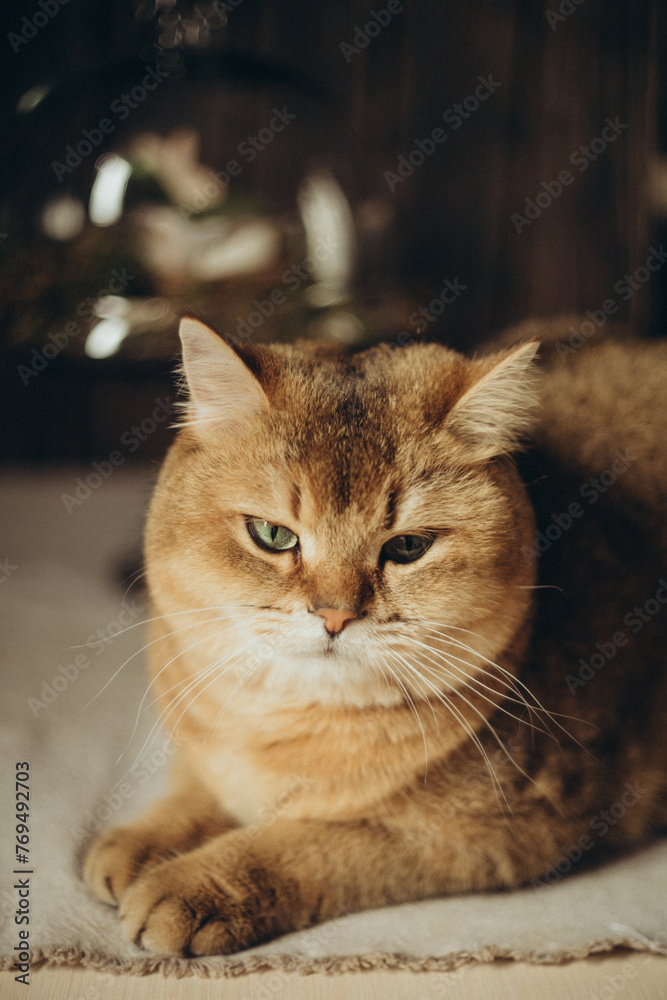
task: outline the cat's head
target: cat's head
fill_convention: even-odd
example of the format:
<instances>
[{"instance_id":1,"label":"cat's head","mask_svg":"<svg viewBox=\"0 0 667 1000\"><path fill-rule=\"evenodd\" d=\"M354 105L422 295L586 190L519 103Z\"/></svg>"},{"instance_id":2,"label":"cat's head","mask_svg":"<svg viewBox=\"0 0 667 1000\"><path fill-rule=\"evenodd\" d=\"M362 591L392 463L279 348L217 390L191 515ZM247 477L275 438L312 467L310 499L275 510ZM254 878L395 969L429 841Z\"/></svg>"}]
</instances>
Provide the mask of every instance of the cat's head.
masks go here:
<instances>
[{"instance_id":1,"label":"cat's head","mask_svg":"<svg viewBox=\"0 0 667 1000\"><path fill-rule=\"evenodd\" d=\"M534 531L532 512L511 456L530 426L534 404L532 365L536 343L473 361L433 343L392 350L384 345L356 354L312 344L231 347L200 322L184 319L181 328L189 400L182 430L164 466L152 506L147 533L148 580L159 613L218 608L230 627L220 648L247 649L257 678L270 687L298 688L307 699L367 701L400 698L402 685L419 698L447 669L450 684L459 684L461 673L482 669L516 643L529 612L534 569L522 554Z\"/></svg>"}]
</instances>

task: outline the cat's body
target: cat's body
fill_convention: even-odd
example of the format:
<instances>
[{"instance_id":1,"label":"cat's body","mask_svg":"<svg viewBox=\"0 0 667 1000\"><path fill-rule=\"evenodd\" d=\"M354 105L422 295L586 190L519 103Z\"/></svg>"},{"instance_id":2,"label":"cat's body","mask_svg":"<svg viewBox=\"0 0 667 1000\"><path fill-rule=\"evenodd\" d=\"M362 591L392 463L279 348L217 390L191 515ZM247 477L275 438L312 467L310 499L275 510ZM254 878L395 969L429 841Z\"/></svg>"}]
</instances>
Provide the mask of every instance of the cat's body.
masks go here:
<instances>
[{"instance_id":1,"label":"cat's body","mask_svg":"<svg viewBox=\"0 0 667 1000\"><path fill-rule=\"evenodd\" d=\"M436 345L349 354L310 347L244 348L245 362L198 323L184 320L185 369L192 396L190 419L166 460L151 508L145 549L154 617L150 669L165 723L181 750L172 795L135 824L99 837L86 860L85 878L100 898L119 903L128 935L149 948L179 955L229 951L353 910L446 893L548 881L606 849L638 844L667 820L667 673L667 533L663 519L667 489L667 345L605 344L545 360L531 450L520 458L523 482L510 455L530 427L532 344L472 363ZM560 326L536 331L553 340Z\"/></svg>"}]
</instances>

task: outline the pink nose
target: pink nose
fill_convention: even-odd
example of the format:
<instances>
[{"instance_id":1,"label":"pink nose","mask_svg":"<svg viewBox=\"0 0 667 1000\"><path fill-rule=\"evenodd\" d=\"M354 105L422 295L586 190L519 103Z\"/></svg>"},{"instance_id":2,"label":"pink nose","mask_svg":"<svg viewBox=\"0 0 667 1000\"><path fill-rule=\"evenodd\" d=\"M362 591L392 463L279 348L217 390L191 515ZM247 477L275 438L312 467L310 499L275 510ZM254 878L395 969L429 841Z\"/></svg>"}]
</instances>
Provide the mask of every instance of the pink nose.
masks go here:
<instances>
[{"instance_id":1,"label":"pink nose","mask_svg":"<svg viewBox=\"0 0 667 1000\"><path fill-rule=\"evenodd\" d=\"M348 621L357 617L357 615L354 611L342 609L322 608L316 609L316 614L320 616L324 619L324 627L331 636L342 631Z\"/></svg>"}]
</instances>

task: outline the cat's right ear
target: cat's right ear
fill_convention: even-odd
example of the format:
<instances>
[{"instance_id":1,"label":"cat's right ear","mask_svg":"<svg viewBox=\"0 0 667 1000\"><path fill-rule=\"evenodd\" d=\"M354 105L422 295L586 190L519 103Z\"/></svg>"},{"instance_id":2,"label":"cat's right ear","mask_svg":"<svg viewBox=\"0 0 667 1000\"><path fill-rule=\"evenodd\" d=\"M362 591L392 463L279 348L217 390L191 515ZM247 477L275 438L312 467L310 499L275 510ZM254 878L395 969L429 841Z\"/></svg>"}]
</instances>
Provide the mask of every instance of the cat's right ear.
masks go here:
<instances>
[{"instance_id":1,"label":"cat's right ear","mask_svg":"<svg viewBox=\"0 0 667 1000\"><path fill-rule=\"evenodd\" d=\"M187 384L189 396L185 424L204 431L243 425L252 417L269 408L268 399L257 379L234 350L213 331L200 321L190 318L183 318L180 324L179 332L183 350L183 371Z\"/></svg>"},{"instance_id":2,"label":"cat's right ear","mask_svg":"<svg viewBox=\"0 0 667 1000\"><path fill-rule=\"evenodd\" d=\"M540 345L537 341L530 341L493 358L482 362L472 362L487 369L460 398L449 413L445 426L448 432L464 446L466 458L470 463L478 463L505 454L509 454L521 448L522 440L529 432L535 420L538 401L534 360Z\"/></svg>"}]
</instances>

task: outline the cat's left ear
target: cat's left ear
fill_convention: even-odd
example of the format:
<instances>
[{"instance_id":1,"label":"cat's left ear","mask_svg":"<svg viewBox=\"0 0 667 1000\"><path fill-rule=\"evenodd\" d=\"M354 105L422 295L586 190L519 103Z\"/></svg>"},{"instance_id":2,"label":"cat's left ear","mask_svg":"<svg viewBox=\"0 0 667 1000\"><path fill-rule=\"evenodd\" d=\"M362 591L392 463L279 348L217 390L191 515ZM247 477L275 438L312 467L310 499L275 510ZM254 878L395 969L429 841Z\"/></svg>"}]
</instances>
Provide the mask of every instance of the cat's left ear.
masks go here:
<instances>
[{"instance_id":1,"label":"cat's left ear","mask_svg":"<svg viewBox=\"0 0 667 1000\"><path fill-rule=\"evenodd\" d=\"M269 408L268 400L260 383L241 358L222 338L200 321L190 318L183 318L180 324L179 332L183 349L183 368L189 392L187 424L203 431L242 425L255 415Z\"/></svg>"},{"instance_id":2,"label":"cat's left ear","mask_svg":"<svg viewBox=\"0 0 667 1000\"><path fill-rule=\"evenodd\" d=\"M502 355L489 370L487 361L486 371L456 403L446 418L445 427L465 448L465 460L476 463L518 450L534 422L537 403L535 357L540 345L538 341L530 341Z\"/></svg>"}]
</instances>

